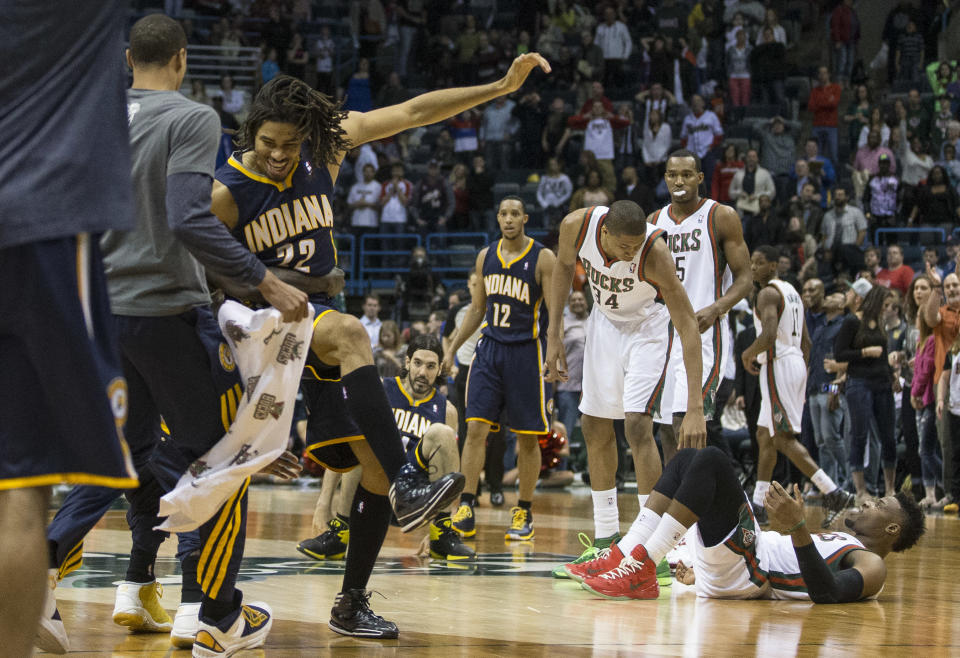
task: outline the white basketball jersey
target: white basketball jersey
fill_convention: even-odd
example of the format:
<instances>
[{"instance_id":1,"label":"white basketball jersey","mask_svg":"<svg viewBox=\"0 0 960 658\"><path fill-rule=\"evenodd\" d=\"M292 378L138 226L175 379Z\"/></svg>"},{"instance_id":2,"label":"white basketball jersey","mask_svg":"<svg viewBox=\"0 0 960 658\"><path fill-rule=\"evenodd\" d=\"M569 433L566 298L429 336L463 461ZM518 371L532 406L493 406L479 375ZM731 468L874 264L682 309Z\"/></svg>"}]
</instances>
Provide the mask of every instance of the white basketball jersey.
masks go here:
<instances>
[{"instance_id":1,"label":"white basketball jersey","mask_svg":"<svg viewBox=\"0 0 960 658\"><path fill-rule=\"evenodd\" d=\"M578 254L586 273L588 285L594 301L594 310L599 310L615 325L622 326L642 320L658 307L659 290L653 284L643 278L643 268L644 262L655 240L663 237L665 232L648 225L645 243L632 261L627 262L607 257L600 244L601 227L608 211L608 207L596 206L587 210L586 217L577 240Z\"/></svg>"},{"instance_id":2,"label":"white basketball jersey","mask_svg":"<svg viewBox=\"0 0 960 658\"><path fill-rule=\"evenodd\" d=\"M778 359L792 355L798 355L802 357L801 345L805 315L802 300L799 294L791 284L778 279L772 279L768 285L777 289L781 297L778 313L779 318L775 345L772 354L767 353L759 355L758 362L763 363L769 363L774 359ZM759 336L762 325L761 320L754 308L754 321Z\"/></svg>"},{"instance_id":3,"label":"white basketball jersey","mask_svg":"<svg viewBox=\"0 0 960 658\"><path fill-rule=\"evenodd\" d=\"M790 536L771 531L763 531L756 547L756 554L760 569L764 574L770 587L765 598L784 599L809 599L806 585L801 574L797 557ZM853 536L842 532L811 533L815 547L832 572L837 572L840 568L840 561L853 550L865 550L864 545Z\"/></svg>"},{"instance_id":4,"label":"white basketball jersey","mask_svg":"<svg viewBox=\"0 0 960 658\"><path fill-rule=\"evenodd\" d=\"M667 244L674 258L678 277L682 283L695 312L709 306L725 293L732 283L732 274L720 250L715 227L715 214L719 204L711 199L704 198L696 210L682 220L675 216L671 204L660 209L655 216L653 224L667 233Z\"/></svg>"}]
</instances>

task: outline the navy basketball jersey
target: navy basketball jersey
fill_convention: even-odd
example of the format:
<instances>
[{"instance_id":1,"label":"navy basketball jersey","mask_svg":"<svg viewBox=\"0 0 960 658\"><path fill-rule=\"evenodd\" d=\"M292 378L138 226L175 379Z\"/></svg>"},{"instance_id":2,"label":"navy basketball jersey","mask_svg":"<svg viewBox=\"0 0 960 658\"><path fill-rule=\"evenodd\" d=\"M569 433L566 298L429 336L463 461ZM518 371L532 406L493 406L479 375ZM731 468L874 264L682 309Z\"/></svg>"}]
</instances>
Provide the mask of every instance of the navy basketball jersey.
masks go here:
<instances>
[{"instance_id":1,"label":"navy basketball jersey","mask_svg":"<svg viewBox=\"0 0 960 658\"><path fill-rule=\"evenodd\" d=\"M434 423L445 424L446 418L447 398L435 389L423 400L415 400L404 388L400 377L383 379L383 384L389 402L394 414L397 426L402 438L405 450L409 450L419 442Z\"/></svg>"},{"instance_id":2,"label":"navy basketball jersey","mask_svg":"<svg viewBox=\"0 0 960 658\"><path fill-rule=\"evenodd\" d=\"M217 170L215 178L228 187L237 205L239 221L231 233L266 265L294 269L313 276L324 276L337 265L337 254L333 236L333 213L330 199L333 195L333 182L326 166L316 166L309 159L309 153L305 144L298 162L283 181L276 181L247 169L242 162L242 152L234 153L227 162Z\"/></svg>"},{"instance_id":3,"label":"navy basketball jersey","mask_svg":"<svg viewBox=\"0 0 960 658\"><path fill-rule=\"evenodd\" d=\"M536 279L536 267L540 252L545 247L534 239L528 238L529 242L521 255L507 262L501 251L502 240L492 243L488 248L482 268L482 276L487 296L487 309L481 334L504 343L515 343L539 338L545 332L548 319L543 307L543 291Z\"/></svg>"}]
</instances>

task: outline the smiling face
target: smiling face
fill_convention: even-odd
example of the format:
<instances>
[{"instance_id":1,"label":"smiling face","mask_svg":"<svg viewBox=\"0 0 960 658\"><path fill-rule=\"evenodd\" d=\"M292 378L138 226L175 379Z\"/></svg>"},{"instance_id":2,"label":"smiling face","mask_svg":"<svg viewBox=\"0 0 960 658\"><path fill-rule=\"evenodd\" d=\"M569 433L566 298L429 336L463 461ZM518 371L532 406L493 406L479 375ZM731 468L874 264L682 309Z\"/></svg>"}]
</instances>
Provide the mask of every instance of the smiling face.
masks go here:
<instances>
[{"instance_id":1,"label":"smiling face","mask_svg":"<svg viewBox=\"0 0 960 658\"><path fill-rule=\"evenodd\" d=\"M283 181L299 160L300 151L303 140L297 133L294 124L269 121L265 121L257 131L254 144L255 166L270 179L277 181Z\"/></svg>"}]
</instances>

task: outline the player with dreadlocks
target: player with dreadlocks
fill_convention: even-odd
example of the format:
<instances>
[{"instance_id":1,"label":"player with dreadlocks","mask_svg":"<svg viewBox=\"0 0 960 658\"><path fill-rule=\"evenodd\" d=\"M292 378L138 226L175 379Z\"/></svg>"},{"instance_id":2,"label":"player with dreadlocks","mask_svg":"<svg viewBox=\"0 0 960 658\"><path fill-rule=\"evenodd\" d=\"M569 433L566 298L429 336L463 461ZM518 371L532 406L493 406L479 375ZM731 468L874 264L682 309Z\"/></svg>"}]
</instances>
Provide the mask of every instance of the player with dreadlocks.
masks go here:
<instances>
[{"instance_id":1,"label":"player with dreadlocks","mask_svg":"<svg viewBox=\"0 0 960 658\"><path fill-rule=\"evenodd\" d=\"M536 66L549 73L549 64L536 52L516 57L505 77L491 84L429 92L398 105L363 113L343 111L338 104L297 79L279 75L258 92L241 133L241 147L215 175L212 210L250 250L268 266L296 270L311 278L327 276L337 265L330 198L342 162L349 149L416 127L441 121L477 105L517 90ZM334 469L344 470L358 463L363 466L362 478L350 511L351 544L341 589L331 614L330 627L340 634L379 638L398 637L397 626L371 612L366 586L389 524L392 507L406 532L428 521L456 497L464 484L462 474L449 474L433 482L406 461L401 438L374 363L369 339L358 319L331 308L326 294L311 294L317 312L305 376L308 380L308 408L324 422L310 423L311 452Z\"/></svg>"}]
</instances>

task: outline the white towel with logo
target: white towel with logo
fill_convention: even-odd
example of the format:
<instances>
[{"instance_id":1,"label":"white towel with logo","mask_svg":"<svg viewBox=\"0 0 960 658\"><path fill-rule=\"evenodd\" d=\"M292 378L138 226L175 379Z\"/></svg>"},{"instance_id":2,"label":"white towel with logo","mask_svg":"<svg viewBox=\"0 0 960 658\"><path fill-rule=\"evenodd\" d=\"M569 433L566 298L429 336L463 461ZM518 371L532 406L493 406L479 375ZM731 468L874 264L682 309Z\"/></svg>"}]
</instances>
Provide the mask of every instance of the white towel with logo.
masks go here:
<instances>
[{"instance_id":1,"label":"white towel with logo","mask_svg":"<svg viewBox=\"0 0 960 658\"><path fill-rule=\"evenodd\" d=\"M312 334L313 310L311 305L307 319L294 323L284 323L280 311L271 308L256 311L229 300L220 309L218 319L221 330L228 343L244 381L245 391L230 429L208 452L191 464L174 489L160 499L159 516L169 517L156 529L174 532L190 531L197 528L211 518L236 491L245 479L276 460L287 447L296 397Z\"/></svg>"}]
</instances>

